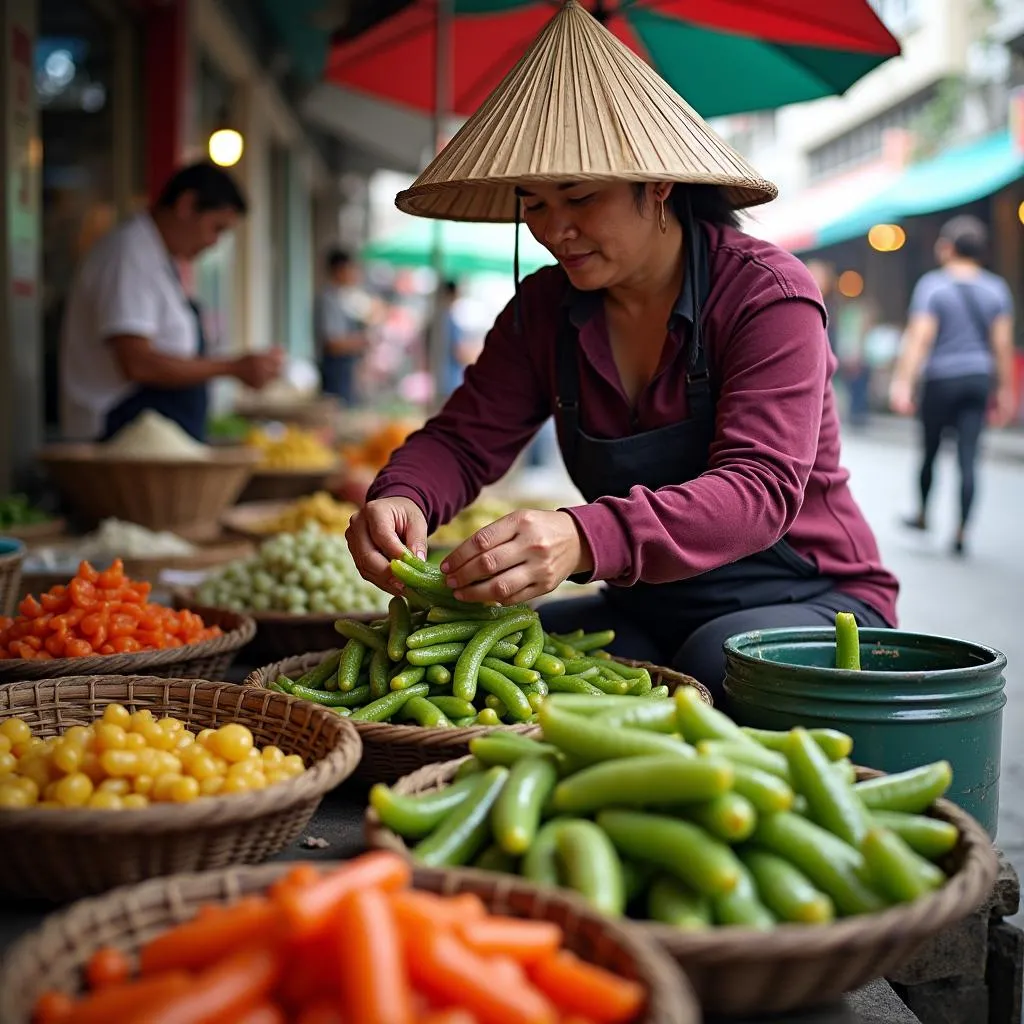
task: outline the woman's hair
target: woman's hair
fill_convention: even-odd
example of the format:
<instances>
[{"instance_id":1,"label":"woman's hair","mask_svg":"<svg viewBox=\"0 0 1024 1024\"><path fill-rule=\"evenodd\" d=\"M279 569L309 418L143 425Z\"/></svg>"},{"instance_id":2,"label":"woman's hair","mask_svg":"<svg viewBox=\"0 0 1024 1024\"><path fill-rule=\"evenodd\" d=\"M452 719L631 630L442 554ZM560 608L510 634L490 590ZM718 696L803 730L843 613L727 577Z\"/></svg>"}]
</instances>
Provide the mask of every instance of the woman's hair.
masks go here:
<instances>
[{"instance_id":1,"label":"woman's hair","mask_svg":"<svg viewBox=\"0 0 1024 1024\"><path fill-rule=\"evenodd\" d=\"M673 188L667 204L681 223L685 220L686 198L689 197L694 218L711 224L736 228L740 226L739 216L728 200L722 187L715 185L685 185L677 183ZM636 183L633 187L638 211L643 212L646 202L646 187L644 183Z\"/></svg>"}]
</instances>

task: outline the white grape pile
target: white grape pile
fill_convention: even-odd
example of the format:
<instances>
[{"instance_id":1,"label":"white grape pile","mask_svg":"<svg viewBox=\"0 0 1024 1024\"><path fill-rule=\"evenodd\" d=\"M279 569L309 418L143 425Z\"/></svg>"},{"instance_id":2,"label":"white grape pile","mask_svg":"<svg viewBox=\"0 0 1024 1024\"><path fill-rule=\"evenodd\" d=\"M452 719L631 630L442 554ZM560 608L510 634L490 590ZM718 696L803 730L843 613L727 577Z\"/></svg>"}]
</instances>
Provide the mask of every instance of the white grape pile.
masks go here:
<instances>
[{"instance_id":1,"label":"white grape pile","mask_svg":"<svg viewBox=\"0 0 1024 1024\"><path fill-rule=\"evenodd\" d=\"M323 533L315 524L295 533L280 534L264 542L254 557L234 562L205 580L197 590L196 597L200 604L240 611L280 611L294 614L386 611L390 595L360 578L343 535Z\"/></svg>"}]
</instances>

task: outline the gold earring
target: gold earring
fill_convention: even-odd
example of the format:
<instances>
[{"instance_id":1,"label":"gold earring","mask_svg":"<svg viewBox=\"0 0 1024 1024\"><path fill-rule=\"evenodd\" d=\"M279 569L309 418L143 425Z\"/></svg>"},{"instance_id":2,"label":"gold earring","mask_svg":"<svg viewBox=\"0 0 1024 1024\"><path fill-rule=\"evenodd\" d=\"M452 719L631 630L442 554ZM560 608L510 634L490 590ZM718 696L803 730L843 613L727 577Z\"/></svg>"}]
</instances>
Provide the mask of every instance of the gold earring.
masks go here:
<instances>
[{"instance_id":1,"label":"gold earring","mask_svg":"<svg viewBox=\"0 0 1024 1024\"><path fill-rule=\"evenodd\" d=\"M663 234L667 232L667 221L665 205L665 201L663 198L659 203L658 221L660 230Z\"/></svg>"}]
</instances>

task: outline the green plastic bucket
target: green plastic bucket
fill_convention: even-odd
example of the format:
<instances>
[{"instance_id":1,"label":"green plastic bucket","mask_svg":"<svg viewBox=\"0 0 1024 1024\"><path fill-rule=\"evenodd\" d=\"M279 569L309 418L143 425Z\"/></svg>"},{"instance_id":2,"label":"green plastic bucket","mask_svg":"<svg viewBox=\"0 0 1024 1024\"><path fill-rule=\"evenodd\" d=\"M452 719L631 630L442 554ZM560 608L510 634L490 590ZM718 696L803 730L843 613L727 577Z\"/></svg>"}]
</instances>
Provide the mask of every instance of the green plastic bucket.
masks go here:
<instances>
[{"instance_id":1,"label":"green plastic bucket","mask_svg":"<svg viewBox=\"0 0 1024 1024\"><path fill-rule=\"evenodd\" d=\"M861 672L834 669L835 631L827 628L771 629L738 634L725 642L726 670L724 686L730 713L740 724L769 729L787 729L796 725L837 728L854 739L853 761L861 765L893 773L944 758L951 763L955 777L948 797L977 819L994 839L996 832L1006 657L997 650L957 639L885 629L860 629Z\"/></svg>"}]
</instances>

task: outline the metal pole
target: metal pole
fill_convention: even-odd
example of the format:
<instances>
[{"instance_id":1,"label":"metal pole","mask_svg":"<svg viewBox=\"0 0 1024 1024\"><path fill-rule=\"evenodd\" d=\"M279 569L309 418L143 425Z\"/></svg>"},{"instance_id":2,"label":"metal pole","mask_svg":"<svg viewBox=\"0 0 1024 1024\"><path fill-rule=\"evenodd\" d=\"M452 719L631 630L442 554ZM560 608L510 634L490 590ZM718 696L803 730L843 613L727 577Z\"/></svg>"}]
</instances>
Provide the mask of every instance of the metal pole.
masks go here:
<instances>
[{"instance_id":1,"label":"metal pole","mask_svg":"<svg viewBox=\"0 0 1024 1024\"><path fill-rule=\"evenodd\" d=\"M445 126L451 110L454 72L452 39L453 31L453 0L436 0L435 47L435 95L434 128L435 154L445 145ZM437 283L433 303L432 325L429 333L428 362L435 389L434 407L439 406L445 381L449 341L447 337L445 310L443 305L442 288L444 281L442 222L435 219L433 227L433 246L432 261Z\"/></svg>"}]
</instances>

